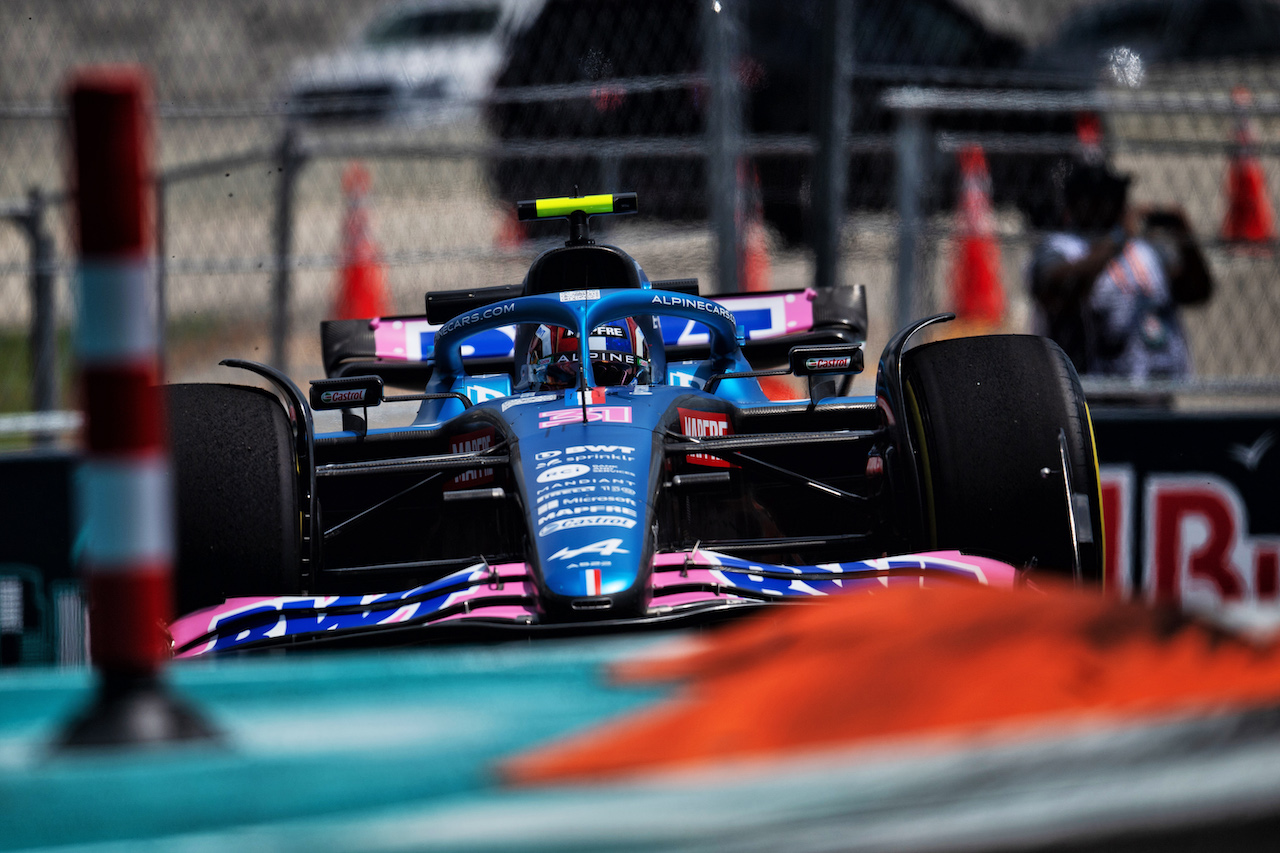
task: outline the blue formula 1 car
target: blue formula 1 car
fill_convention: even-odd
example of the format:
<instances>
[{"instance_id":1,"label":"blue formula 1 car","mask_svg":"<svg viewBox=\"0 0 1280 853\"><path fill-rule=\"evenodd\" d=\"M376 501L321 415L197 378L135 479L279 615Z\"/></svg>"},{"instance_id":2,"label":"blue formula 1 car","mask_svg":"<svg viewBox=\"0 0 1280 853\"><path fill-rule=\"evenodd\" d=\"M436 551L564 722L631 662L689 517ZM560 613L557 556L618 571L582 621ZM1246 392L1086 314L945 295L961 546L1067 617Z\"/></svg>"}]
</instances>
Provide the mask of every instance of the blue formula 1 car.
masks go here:
<instances>
[{"instance_id":1,"label":"blue formula 1 car","mask_svg":"<svg viewBox=\"0 0 1280 853\"><path fill-rule=\"evenodd\" d=\"M189 656L229 650L596 632L715 620L773 603L898 584L964 581L1010 585L1027 573L1056 572L1083 582L1100 581L1103 563L1099 486L1089 415L1072 364L1052 342L1032 336L972 337L907 347L914 333L949 314L917 321L895 334L880 357L874 397L845 395L862 366L866 300L860 287L704 298L693 280L651 281L628 253L590 240L590 216L636 209L634 193L521 202L522 218L568 218L570 239L535 259L522 284L428 294L425 316L327 322L321 327L328 378L313 382L308 396L271 367L244 361L223 362L269 378L279 393L239 385L176 385L168 387L179 524L175 655ZM760 378L782 374L806 377L809 397L780 403L762 393ZM405 404L404 427L370 428L369 407ZM340 410L342 430L317 434L312 411ZM389 396L387 385L426 391Z\"/></svg>"}]
</instances>

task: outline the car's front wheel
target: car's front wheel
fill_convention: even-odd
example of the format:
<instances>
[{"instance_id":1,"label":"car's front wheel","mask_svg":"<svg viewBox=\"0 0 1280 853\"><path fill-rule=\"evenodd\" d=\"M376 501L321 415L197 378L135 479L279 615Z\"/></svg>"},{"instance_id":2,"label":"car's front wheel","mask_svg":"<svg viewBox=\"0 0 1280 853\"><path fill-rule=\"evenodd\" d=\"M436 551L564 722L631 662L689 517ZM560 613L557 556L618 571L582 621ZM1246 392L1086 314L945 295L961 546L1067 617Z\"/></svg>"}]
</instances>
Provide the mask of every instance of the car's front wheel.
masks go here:
<instances>
[{"instance_id":1,"label":"car's front wheel","mask_svg":"<svg viewBox=\"0 0 1280 853\"><path fill-rule=\"evenodd\" d=\"M1008 335L953 339L923 345L905 353L902 360L908 418L924 504L926 547L964 550L999 558L1013 564L1073 576L1083 581L1101 581L1103 570L1103 535L1098 473L1089 413L1076 372L1062 350L1047 338Z\"/></svg>"},{"instance_id":2,"label":"car's front wheel","mask_svg":"<svg viewBox=\"0 0 1280 853\"><path fill-rule=\"evenodd\" d=\"M258 388L218 384L181 384L166 386L176 509L177 551L174 575L175 605L179 615L237 596L297 594L300 590L300 517L297 487L297 463L291 426L282 406L273 395Z\"/></svg>"}]
</instances>

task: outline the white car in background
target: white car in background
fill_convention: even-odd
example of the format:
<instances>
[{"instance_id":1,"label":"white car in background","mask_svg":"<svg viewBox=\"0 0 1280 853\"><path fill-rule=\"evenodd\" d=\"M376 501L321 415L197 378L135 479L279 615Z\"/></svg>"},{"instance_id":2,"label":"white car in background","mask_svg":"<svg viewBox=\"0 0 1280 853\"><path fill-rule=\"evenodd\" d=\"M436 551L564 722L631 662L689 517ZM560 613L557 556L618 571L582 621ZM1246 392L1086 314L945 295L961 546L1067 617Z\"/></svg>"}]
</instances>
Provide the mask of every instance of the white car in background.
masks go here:
<instances>
[{"instance_id":1,"label":"white car in background","mask_svg":"<svg viewBox=\"0 0 1280 853\"><path fill-rule=\"evenodd\" d=\"M542 0L415 0L390 7L371 20L355 43L335 53L304 60L294 67L289 77L285 99L289 112L303 122L401 122L427 124L453 121L478 114L479 104L492 88L493 79L502 64L510 39L537 15Z\"/></svg>"}]
</instances>

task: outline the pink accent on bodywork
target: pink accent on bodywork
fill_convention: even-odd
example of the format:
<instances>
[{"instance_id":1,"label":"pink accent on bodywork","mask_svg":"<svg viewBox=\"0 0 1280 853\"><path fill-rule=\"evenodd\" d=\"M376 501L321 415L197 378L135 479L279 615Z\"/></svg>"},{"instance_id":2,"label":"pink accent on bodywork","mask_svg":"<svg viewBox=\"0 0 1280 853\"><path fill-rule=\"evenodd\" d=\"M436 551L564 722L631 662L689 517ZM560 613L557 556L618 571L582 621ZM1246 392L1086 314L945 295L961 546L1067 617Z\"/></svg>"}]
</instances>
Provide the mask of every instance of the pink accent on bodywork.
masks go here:
<instances>
[{"instance_id":1,"label":"pink accent on bodywork","mask_svg":"<svg viewBox=\"0 0 1280 853\"><path fill-rule=\"evenodd\" d=\"M753 341L779 338L787 335L811 330L813 326L813 302L818 292L810 288L802 291L752 293L723 296L715 300L733 313L770 310L771 322L769 327L751 329L749 338Z\"/></svg>"},{"instance_id":2,"label":"pink accent on bodywork","mask_svg":"<svg viewBox=\"0 0 1280 853\"><path fill-rule=\"evenodd\" d=\"M888 569L891 562L919 560L922 568L956 569L975 571L983 578L978 582L997 587L1012 586L1019 571L1011 565L998 560L965 554L954 550L948 551L922 552L841 564L851 566L859 563L867 569ZM699 550L697 551L667 552L655 554L653 560L654 567L680 566L689 561L692 565L722 567L721 554L713 551ZM770 565L761 563L762 568Z\"/></svg>"},{"instance_id":3,"label":"pink accent on bodywork","mask_svg":"<svg viewBox=\"0 0 1280 853\"><path fill-rule=\"evenodd\" d=\"M199 610L175 620L169 627L173 648L178 649L213 631L222 623L242 613L267 608L278 610L283 616L285 603L314 602L318 611L332 606L341 596L255 596L231 598L221 604ZM451 593L440 609L471 601L473 608L484 608L487 615L513 618L533 613L530 609L516 605L486 606L483 599L499 596L521 595L531 598L536 594L533 585L528 581L529 567L526 563L507 563L490 567L504 583L502 589L483 580L490 575L482 569L470 572L477 584L467 589ZM405 621L417 614L419 603L399 605L395 600L379 596L382 600L369 604L391 612L387 618L379 620L376 624L392 624ZM194 657L211 650L215 641L211 640L207 643L174 655L179 658ZM466 612L443 617L439 621L449 621L467 616Z\"/></svg>"},{"instance_id":4,"label":"pink accent on bodywork","mask_svg":"<svg viewBox=\"0 0 1280 853\"><path fill-rule=\"evenodd\" d=\"M810 330L813 326L813 301L816 297L817 293L813 288L806 288L801 296L785 302L785 312L787 328L787 333Z\"/></svg>"},{"instance_id":5,"label":"pink accent on bodywork","mask_svg":"<svg viewBox=\"0 0 1280 853\"><path fill-rule=\"evenodd\" d=\"M424 361L425 357L420 343L423 333L439 331L440 326L429 322L423 317L406 318L397 319L381 318L371 320L370 325L374 333L375 353L378 358L390 360Z\"/></svg>"},{"instance_id":6,"label":"pink accent on bodywork","mask_svg":"<svg viewBox=\"0 0 1280 853\"><path fill-rule=\"evenodd\" d=\"M705 591L698 591L664 594L655 589L655 599L652 604L659 605L663 608L675 608L683 605L702 604L709 602L726 602L751 601L752 599L726 592L713 593ZM682 579L687 583L689 579ZM656 598L661 595L660 601ZM710 579L710 573L707 574Z\"/></svg>"},{"instance_id":7,"label":"pink accent on bodywork","mask_svg":"<svg viewBox=\"0 0 1280 853\"><path fill-rule=\"evenodd\" d=\"M515 605L489 606L481 604L477 608L483 607L482 615L486 617L513 620L536 615L537 611L532 608ZM432 620L431 624L437 624L467 619L473 619L480 613L479 609L468 613L455 613L436 620ZM531 595L534 589L530 585L526 591Z\"/></svg>"},{"instance_id":8,"label":"pink accent on bodywork","mask_svg":"<svg viewBox=\"0 0 1280 853\"><path fill-rule=\"evenodd\" d=\"M397 322L388 320L374 319L370 324L374 331L375 345L375 352L378 358L397 360L408 360L406 325L402 322Z\"/></svg>"},{"instance_id":9,"label":"pink accent on bodywork","mask_svg":"<svg viewBox=\"0 0 1280 853\"><path fill-rule=\"evenodd\" d=\"M997 560L963 554L957 551L938 551L842 563L826 563L813 566L794 567L812 576L830 571L830 578L802 580L773 577L774 586L785 585L791 594L819 596L862 590L875 586L898 586L907 583L931 585L932 579L923 574L911 576L911 569L953 575L957 579L1002 588L1013 587L1019 573L1015 567ZM705 602L761 600L753 596L736 594L749 585L729 578L730 574L751 575L753 570L775 572L784 567L762 564L706 551L655 554L651 588L651 606L665 608ZM689 585L702 585L710 589L688 590Z\"/></svg>"},{"instance_id":10,"label":"pink accent on bodywork","mask_svg":"<svg viewBox=\"0 0 1280 853\"><path fill-rule=\"evenodd\" d=\"M813 288L809 288L799 292L751 294L727 297L717 301L732 310L748 310L749 306L782 306L784 329L757 330L752 337L757 340L774 338L813 329L813 301L817 294ZM440 325L430 323L421 317L375 318L369 322L374 334L376 357L387 360L422 361L426 358L422 352L421 339L423 333L439 331ZM514 326L500 329L514 340Z\"/></svg>"}]
</instances>

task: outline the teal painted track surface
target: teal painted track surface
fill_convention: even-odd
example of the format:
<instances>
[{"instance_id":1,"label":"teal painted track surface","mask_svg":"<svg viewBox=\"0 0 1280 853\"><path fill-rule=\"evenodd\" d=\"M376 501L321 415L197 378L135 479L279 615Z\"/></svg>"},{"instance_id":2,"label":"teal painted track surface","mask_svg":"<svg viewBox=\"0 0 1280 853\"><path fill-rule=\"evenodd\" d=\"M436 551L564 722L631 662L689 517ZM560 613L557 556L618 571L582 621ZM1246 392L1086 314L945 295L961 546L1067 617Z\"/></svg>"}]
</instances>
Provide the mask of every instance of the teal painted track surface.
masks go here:
<instances>
[{"instance_id":1,"label":"teal painted track surface","mask_svg":"<svg viewBox=\"0 0 1280 853\"><path fill-rule=\"evenodd\" d=\"M296 853L463 851L470 853L789 851L971 851L976 849L1101 851L1274 850L1280 820L1280 708L1215 713L1106 725L1082 721L967 740L925 739L734 762L600 783L517 789L502 786L494 770L508 756L645 706L667 691L608 685L607 664L665 639L617 638L475 648L252 658L172 666L169 679L175 690L200 708L226 735L225 745L108 753L54 754L49 747L67 721L91 699L91 673L26 670L0 674L0 850L118 853L246 851Z\"/></svg>"},{"instance_id":2,"label":"teal painted track surface","mask_svg":"<svg viewBox=\"0 0 1280 853\"><path fill-rule=\"evenodd\" d=\"M657 690L607 687L603 664L641 646L635 639L460 649L261 658L172 665L168 677L175 691L192 701L227 737L224 745L107 753L54 754L50 746L67 720L91 699L92 676L88 671L14 671L0 676L0 850L60 847L106 850L205 849L319 850L400 849L394 838L378 838L379 812L411 806L414 814L489 796L496 790L495 762L513 752L634 708L662 694Z\"/></svg>"}]
</instances>

